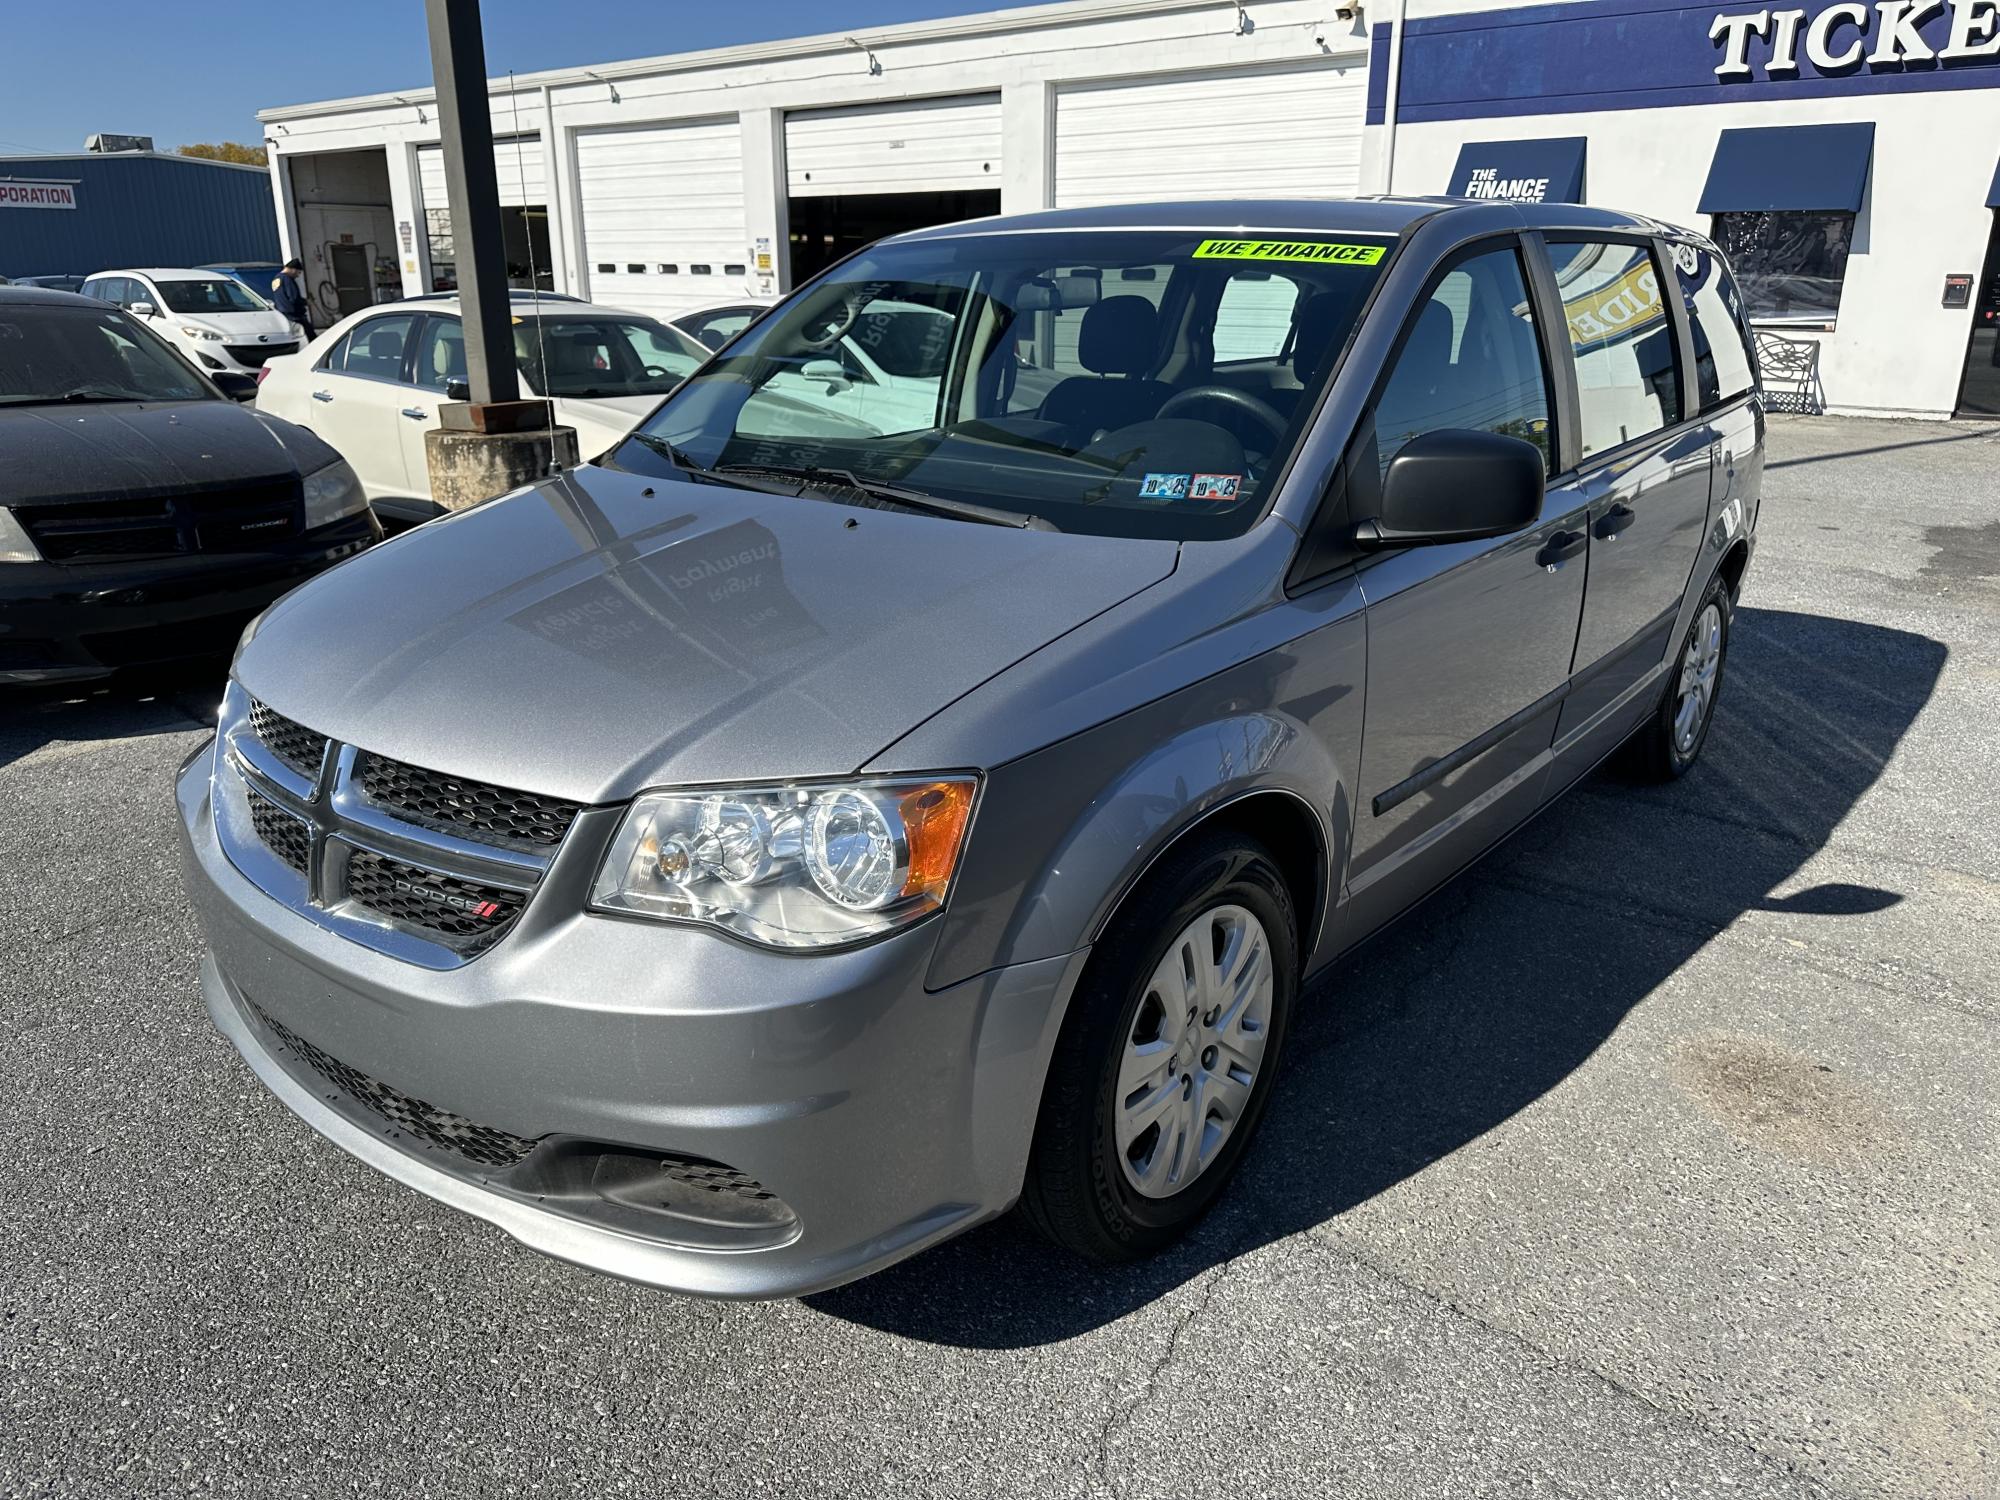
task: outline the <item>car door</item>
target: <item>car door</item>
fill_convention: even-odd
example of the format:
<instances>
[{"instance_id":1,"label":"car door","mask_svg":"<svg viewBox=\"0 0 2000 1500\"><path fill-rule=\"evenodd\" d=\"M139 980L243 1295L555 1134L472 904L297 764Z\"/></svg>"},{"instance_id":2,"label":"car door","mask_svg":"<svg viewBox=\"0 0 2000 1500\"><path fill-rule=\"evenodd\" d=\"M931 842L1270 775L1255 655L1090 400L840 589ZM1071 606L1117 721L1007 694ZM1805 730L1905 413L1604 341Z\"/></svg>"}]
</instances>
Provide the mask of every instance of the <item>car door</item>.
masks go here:
<instances>
[{"instance_id":1,"label":"car door","mask_svg":"<svg viewBox=\"0 0 2000 1500\"><path fill-rule=\"evenodd\" d=\"M1584 773L1656 706L1681 606L1706 527L1716 433L1687 395L1686 363L1659 247L1643 236L1550 234L1547 239L1548 264L1564 325L1552 342L1572 371L1575 484L1590 502L1588 577L1571 687L1557 732L1558 782Z\"/></svg>"},{"instance_id":2,"label":"car door","mask_svg":"<svg viewBox=\"0 0 2000 1500\"><path fill-rule=\"evenodd\" d=\"M1357 571L1367 609L1368 663L1362 751L1348 883L1350 934L1356 938L1399 912L1532 812L1541 799L1582 608L1585 581L1587 502L1568 486L1553 485L1533 526L1500 538L1376 554ZM1374 461L1359 459L1361 482L1377 479L1403 443L1427 431L1470 428L1518 436L1557 454L1554 386L1522 244L1511 238L1479 241L1445 261L1412 315L1372 405Z\"/></svg>"},{"instance_id":3,"label":"car door","mask_svg":"<svg viewBox=\"0 0 2000 1500\"><path fill-rule=\"evenodd\" d=\"M426 435L439 425L438 407L447 400L449 383L468 379L462 323L458 316L433 313L426 315L417 334L408 390L397 410L396 437L402 448L408 494L416 498L431 499ZM531 395L524 380L522 395Z\"/></svg>"},{"instance_id":4,"label":"car door","mask_svg":"<svg viewBox=\"0 0 2000 1500\"><path fill-rule=\"evenodd\" d=\"M388 312L361 320L330 348L309 374L306 425L338 451L356 471L370 500L403 497L412 493L400 426L412 423L400 414L416 394L407 374L419 313Z\"/></svg>"}]
</instances>

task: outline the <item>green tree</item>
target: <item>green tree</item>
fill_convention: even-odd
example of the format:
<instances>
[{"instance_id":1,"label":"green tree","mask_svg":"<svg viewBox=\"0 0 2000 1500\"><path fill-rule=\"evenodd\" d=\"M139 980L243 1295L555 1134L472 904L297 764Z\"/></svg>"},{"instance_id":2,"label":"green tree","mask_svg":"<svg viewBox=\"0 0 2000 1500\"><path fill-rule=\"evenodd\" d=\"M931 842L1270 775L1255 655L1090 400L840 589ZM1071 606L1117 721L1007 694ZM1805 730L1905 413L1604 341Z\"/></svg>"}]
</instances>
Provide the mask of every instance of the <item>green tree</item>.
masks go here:
<instances>
[{"instance_id":1,"label":"green tree","mask_svg":"<svg viewBox=\"0 0 2000 1500\"><path fill-rule=\"evenodd\" d=\"M181 145L177 151L182 155L232 163L268 166L267 150L261 145L255 146L234 142Z\"/></svg>"}]
</instances>

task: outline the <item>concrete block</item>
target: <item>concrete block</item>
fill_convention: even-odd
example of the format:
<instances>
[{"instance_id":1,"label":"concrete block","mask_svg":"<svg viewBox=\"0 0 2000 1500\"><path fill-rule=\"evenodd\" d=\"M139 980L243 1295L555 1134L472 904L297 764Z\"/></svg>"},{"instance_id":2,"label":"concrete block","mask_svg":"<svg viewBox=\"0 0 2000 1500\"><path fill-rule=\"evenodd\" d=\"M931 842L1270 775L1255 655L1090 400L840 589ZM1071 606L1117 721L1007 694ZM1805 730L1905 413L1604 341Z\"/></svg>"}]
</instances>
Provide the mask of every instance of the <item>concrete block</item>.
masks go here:
<instances>
[{"instance_id":1,"label":"concrete block","mask_svg":"<svg viewBox=\"0 0 2000 1500\"><path fill-rule=\"evenodd\" d=\"M580 461L577 433L572 427L560 426L528 432L493 433L437 428L425 433L426 458L433 498L448 511L466 509L546 477L555 470L575 467Z\"/></svg>"}]
</instances>

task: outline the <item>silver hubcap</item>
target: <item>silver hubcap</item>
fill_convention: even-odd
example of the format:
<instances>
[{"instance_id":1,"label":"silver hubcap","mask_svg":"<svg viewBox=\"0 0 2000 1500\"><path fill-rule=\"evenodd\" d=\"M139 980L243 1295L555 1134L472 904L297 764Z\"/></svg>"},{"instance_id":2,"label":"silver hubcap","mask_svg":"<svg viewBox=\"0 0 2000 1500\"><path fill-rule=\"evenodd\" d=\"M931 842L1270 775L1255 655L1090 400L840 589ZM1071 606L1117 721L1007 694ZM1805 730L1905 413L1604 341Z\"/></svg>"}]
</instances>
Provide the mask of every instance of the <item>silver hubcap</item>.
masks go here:
<instances>
[{"instance_id":1,"label":"silver hubcap","mask_svg":"<svg viewBox=\"0 0 2000 1500\"><path fill-rule=\"evenodd\" d=\"M1684 756L1693 750L1713 701L1722 653L1722 621L1719 606L1711 602L1703 609L1694 626L1683 659L1677 691L1677 703L1674 724L1674 742L1678 752Z\"/></svg>"},{"instance_id":2,"label":"silver hubcap","mask_svg":"<svg viewBox=\"0 0 2000 1500\"><path fill-rule=\"evenodd\" d=\"M1214 1161L1247 1110L1265 1051L1275 990L1269 939L1260 921L1242 906L1223 905L1202 914L1177 936L1151 977L1123 1049L1114 1099L1114 1141L1128 1185L1146 1198L1165 1198L1185 1189Z\"/></svg>"}]
</instances>

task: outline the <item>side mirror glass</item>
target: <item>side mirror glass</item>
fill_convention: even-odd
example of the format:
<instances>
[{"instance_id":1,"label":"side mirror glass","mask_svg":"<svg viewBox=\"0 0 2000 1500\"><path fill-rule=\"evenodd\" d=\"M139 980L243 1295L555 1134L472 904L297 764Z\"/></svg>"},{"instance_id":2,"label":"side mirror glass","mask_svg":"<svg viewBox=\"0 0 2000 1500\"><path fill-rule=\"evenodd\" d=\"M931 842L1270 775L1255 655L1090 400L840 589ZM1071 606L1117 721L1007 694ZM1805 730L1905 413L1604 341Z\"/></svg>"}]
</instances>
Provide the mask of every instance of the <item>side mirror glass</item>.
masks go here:
<instances>
[{"instance_id":1,"label":"side mirror glass","mask_svg":"<svg viewBox=\"0 0 2000 1500\"><path fill-rule=\"evenodd\" d=\"M1500 536L1524 529L1538 518L1543 502L1546 479L1542 451L1523 439L1489 432L1453 429L1424 433L1405 444L1392 459L1382 483L1380 515L1360 520L1354 528L1353 544L1365 549L1418 545L1435 545Z\"/></svg>"},{"instance_id":2,"label":"side mirror glass","mask_svg":"<svg viewBox=\"0 0 2000 1500\"><path fill-rule=\"evenodd\" d=\"M468 402L471 398L469 381L465 379L448 379L445 386L446 399L453 402Z\"/></svg>"},{"instance_id":3,"label":"side mirror glass","mask_svg":"<svg viewBox=\"0 0 2000 1500\"><path fill-rule=\"evenodd\" d=\"M129 304L128 311L135 316L151 318L157 315L157 310L154 304L149 301L141 300Z\"/></svg>"},{"instance_id":4,"label":"side mirror glass","mask_svg":"<svg viewBox=\"0 0 2000 1500\"><path fill-rule=\"evenodd\" d=\"M829 394L846 387L850 382L845 370L837 360L822 359L809 361L801 367L801 376L808 381L825 383Z\"/></svg>"}]
</instances>

